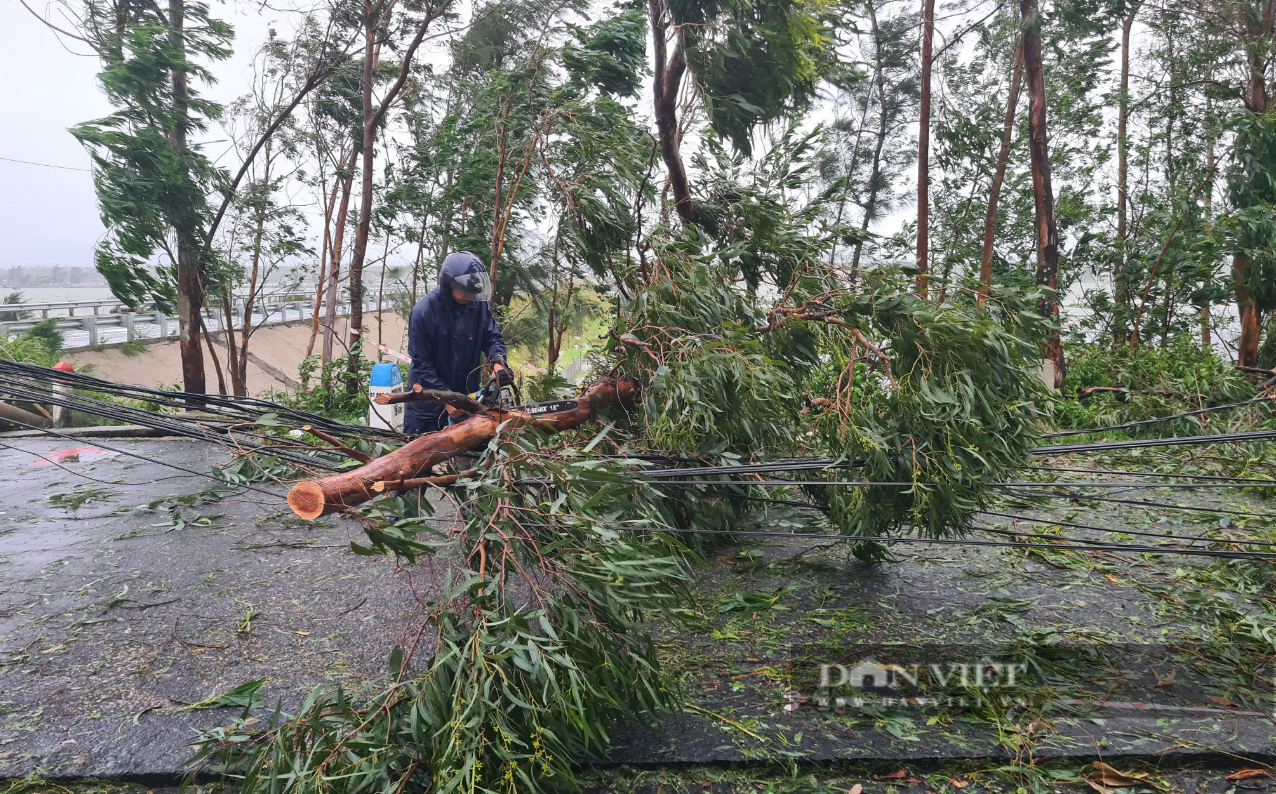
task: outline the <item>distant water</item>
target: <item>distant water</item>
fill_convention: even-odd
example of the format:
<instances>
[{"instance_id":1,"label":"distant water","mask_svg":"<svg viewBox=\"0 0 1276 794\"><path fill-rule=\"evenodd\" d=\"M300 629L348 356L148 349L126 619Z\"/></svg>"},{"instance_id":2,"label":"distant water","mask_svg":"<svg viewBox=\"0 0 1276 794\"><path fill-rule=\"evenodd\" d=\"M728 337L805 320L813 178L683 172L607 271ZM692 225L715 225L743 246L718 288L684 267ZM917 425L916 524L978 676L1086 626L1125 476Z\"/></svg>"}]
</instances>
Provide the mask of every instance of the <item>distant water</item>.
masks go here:
<instances>
[{"instance_id":1,"label":"distant water","mask_svg":"<svg viewBox=\"0 0 1276 794\"><path fill-rule=\"evenodd\" d=\"M23 287L11 287L0 282L0 299L15 291L22 293L24 303L48 303L57 302L111 300L114 298L109 289L104 286Z\"/></svg>"},{"instance_id":2,"label":"distant water","mask_svg":"<svg viewBox=\"0 0 1276 794\"><path fill-rule=\"evenodd\" d=\"M0 300L12 292L22 292L23 303L46 303L80 301L101 301L114 300L115 298L106 286L63 286L17 287L9 286L0 281ZM268 295L282 288L277 285L268 285L263 292ZM313 286L302 286L301 291L307 293L313 292Z\"/></svg>"}]
</instances>

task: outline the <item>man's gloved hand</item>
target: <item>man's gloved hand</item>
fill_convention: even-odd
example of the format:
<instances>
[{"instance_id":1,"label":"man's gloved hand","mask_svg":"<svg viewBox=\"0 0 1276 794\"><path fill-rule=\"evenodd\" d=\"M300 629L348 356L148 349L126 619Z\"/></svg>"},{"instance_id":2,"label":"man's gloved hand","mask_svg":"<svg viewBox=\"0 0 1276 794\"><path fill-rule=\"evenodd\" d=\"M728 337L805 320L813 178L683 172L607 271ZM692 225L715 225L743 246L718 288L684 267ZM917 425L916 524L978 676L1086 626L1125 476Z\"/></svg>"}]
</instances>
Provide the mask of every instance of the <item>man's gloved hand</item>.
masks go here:
<instances>
[{"instance_id":1,"label":"man's gloved hand","mask_svg":"<svg viewBox=\"0 0 1276 794\"><path fill-rule=\"evenodd\" d=\"M499 363L493 367L493 377L496 379L498 388L510 385L514 382L513 376L509 369Z\"/></svg>"}]
</instances>

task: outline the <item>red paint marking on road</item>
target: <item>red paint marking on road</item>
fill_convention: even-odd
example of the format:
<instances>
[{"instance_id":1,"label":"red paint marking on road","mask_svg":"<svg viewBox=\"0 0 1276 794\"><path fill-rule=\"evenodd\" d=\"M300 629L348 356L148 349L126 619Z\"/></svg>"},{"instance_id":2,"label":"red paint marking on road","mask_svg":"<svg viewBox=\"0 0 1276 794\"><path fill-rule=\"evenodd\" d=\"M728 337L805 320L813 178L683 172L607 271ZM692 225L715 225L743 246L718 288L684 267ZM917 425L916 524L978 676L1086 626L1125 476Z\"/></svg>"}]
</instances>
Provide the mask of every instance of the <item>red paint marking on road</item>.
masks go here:
<instances>
[{"instance_id":1,"label":"red paint marking on road","mask_svg":"<svg viewBox=\"0 0 1276 794\"><path fill-rule=\"evenodd\" d=\"M30 463L30 467L40 467L57 463L68 462L72 463L81 461L82 457L90 457L106 455L106 451L95 448L89 447L87 448L71 448L53 451L46 454L44 459Z\"/></svg>"}]
</instances>

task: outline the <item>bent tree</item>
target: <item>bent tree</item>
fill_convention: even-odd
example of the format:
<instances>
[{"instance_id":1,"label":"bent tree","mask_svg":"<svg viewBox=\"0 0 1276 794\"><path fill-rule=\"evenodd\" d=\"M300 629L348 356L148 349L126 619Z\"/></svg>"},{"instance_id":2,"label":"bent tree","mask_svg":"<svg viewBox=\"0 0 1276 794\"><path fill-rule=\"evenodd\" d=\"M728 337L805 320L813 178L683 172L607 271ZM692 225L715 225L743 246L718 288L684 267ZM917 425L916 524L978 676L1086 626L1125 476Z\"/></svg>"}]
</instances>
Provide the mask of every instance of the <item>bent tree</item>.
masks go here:
<instances>
[{"instance_id":1,"label":"bent tree","mask_svg":"<svg viewBox=\"0 0 1276 794\"><path fill-rule=\"evenodd\" d=\"M222 106L201 96L197 86L213 82L208 66L231 55L231 26L212 16L207 3L170 0L166 6L122 0L85 0L80 6L65 2L61 7L76 21L77 35L49 25L57 34L89 46L101 60L100 84L117 111L104 118L76 125L70 132L91 151L100 212L109 234L95 249L94 262L117 298L133 306L152 301L164 309L177 307L184 390L195 394L207 391L200 338L205 297L219 256L212 242L256 156L308 95L325 82L349 56L334 25L310 45L314 55L296 81L293 93L260 126L260 132L233 173L213 165L196 140L222 114Z\"/></svg>"},{"instance_id":2,"label":"bent tree","mask_svg":"<svg viewBox=\"0 0 1276 794\"><path fill-rule=\"evenodd\" d=\"M176 303L185 391L205 392L204 361L200 342L201 318L209 259L208 242L209 194L227 179L189 139L192 133L202 131L221 114L221 106L202 97L191 82L211 80L205 64L229 57L232 32L227 24L212 17L206 4L170 0L166 10L157 5L120 2L89 2L83 15L85 35L104 63L99 79L110 101L120 109L107 117L73 127L72 132L93 154L95 187L108 236L95 250L95 264L117 297L133 306L154 300L164 309ZM162 253L169 265L158 273L151 273L151 259Z\"/></svg>"},{"instance_id":3,"label":"bent tree","mask_svg":"<svg viewBox=\"0 0 1276 794\"><path fill-rule=\"evenodd\" d=\"M661 157L666 168L675 211L685 224L712 224L697 212L680 147L686 130L678 118L684 78L690 75L690 100L702 101L711 129L745 155L752 153L751 135L755 127L808 106L821 79L827 75L834 63L828 19L816 15L817 8L789 0L756 3L734 0L728 2L648 0L649 22L653 37L653 106Z\"/></svg>"}]
</instances>

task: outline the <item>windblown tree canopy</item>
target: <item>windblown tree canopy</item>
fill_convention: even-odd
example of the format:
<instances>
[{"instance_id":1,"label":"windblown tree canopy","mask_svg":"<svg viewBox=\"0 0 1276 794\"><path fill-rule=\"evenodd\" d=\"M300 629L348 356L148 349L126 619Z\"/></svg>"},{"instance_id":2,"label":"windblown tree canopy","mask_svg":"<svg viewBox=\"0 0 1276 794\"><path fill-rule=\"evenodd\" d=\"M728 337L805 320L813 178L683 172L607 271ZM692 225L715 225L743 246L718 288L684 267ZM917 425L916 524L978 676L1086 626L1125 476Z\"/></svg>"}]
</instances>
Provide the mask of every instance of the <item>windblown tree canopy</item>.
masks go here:
<instances>
[{"instance_id":1,"label":"windblown tree canopy","mask_svg":"<svg viewBox=\"0 0 1276 794\"><path fill-rule=\"evenodd\" d=\"M206 99L208 71L229 52L229 30L198 3L174 7L95 1L65 6L78 25L66 34L92 46L103 59L103 84L119 112L76 129L96 156L102 211L113 231L98 252L102 270L123 298L178 307L189 385L202 384L199 312L230 286L246 292L251 256L222 267L237 242L222 222L254 187L254 161L268 150L280 175L273 192L308 196L323 222L285 262L315 280L312 335L323 334L322 365L341 357L345 390L356 392L369 348L360 336L337 340L332 333L342 296L401 289L417 297L431 284L433 264L453 250L474 250L497 276L498 303L535 331L557 368L563 316L573 316L571 293L595 280L629 301L629 272L652 272L652 242L671 221L696 226L753 287L806 257L779 223L815 224L841 236L825 257L854 283L862 266L896 265L927 273L939 305L957 295L951 285L979 280L985 289L1054 285L1040 305L1061 333L1045 328L1044 353L1061 365L1069 333L1136 347L1194 334L1203 348L1236 342L1238 364L1253 367L1276 346L1267 330L1273 312L1258 294L1267 280L1260 127L1270 105L1273 25L1271 2L1253 0L1201 10L1179 0L1037 3L1031 11L985 2L940 11L929 61L920 62L926 21L902 0L828 2L656 0L641 7L573 2L547 6L507 0L458 9L449 5L341 7L300 16L266 43L274 63L262 61L258 136L215 169L201 152L201 141L218 136L219 104ZM231 391L243 391L244 336L226 341ZM797 140L812 151L802 168L784 174L773 167ZM926 110L928 135L921 162L910 119ZM1045 142L1033 169L1031 140Z\"/></svg>"},{"instance_id":2,"label":"windblown tree canopy","mask_svg":"<svg viewBox=\"0 0 1276 794\"><path fill-rule=\"evenodd\" d=\"M221 114L221 105L202 99L190 81L210 81L207 63L230 56L231 28L210 15L207 5L174 0L168 6L88 4L85 10L86 33L104 63L100 81L109 98L120 110L104 119L79 125L71 132L93 152L96 185L104 223L113 234L96 249L95 263L118 298L136 306L153 300L165 308L177 304L185 386L190 391L204 391L204 365L199 337L205 278L209 270L209 193L230 179L188 140ZM152 258L162 250L168 254L167 268L155 273L150 268Z\"/></svg>"},{"instance_id":3,"label":"windblown tree canopy","mask_svg":"<svg viewBox=\"0 0 1276 794\"><path fill-rule=\"evenodd\" d=\"M91 152L100 212L109 235L94 251L94 262L116 296L134 308L154 301L162 310L177 309L184 389L197 394L206 390L201 334L207 294L238 276L223 269L216 235L240 189L251 189L245 178L256 159L308 94L325 81L346 57L332 26L316 39L305 39L303 62L274 70L273 75L282 92L278 105L264 110L252 140L247 140L237 169L214 166L199 141L222 116L223 105L205 98L200 89L213 84L212 64L230 57L233 32L229 25L212 15L207 3L172 0L165 5L117 0L68 1L56 5L77 23L78 36L51 24L54 30L93 50L101 62L100 85L117 110L105 118L76 125L70 132ZM266 50L282 47L272 38Z\"/></svg>"},{"instance_id":4,"label":"windblown tree canopy","mask_svg":"<svg viewBox=\"0 0 1276 794\"><path fill-rule=\"evenodd\" d=\"M833 52L833 6L825 16L819 16L820 7L794 2L716 2L651 0L649 7L651 32L654 40L653 83L654 114L663 160L668 172L676 210L685 223L709 223L696 213L681 152L681 141L685 133L679 122L679 97L686 76L704 107L710 129L748 156L752 151L752 134L757 126L806 110L820 80L830 75L838 61Z\"/></svg>"}]
</instances>

